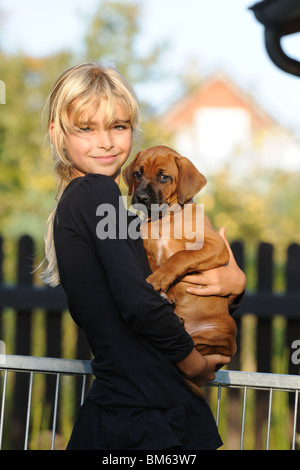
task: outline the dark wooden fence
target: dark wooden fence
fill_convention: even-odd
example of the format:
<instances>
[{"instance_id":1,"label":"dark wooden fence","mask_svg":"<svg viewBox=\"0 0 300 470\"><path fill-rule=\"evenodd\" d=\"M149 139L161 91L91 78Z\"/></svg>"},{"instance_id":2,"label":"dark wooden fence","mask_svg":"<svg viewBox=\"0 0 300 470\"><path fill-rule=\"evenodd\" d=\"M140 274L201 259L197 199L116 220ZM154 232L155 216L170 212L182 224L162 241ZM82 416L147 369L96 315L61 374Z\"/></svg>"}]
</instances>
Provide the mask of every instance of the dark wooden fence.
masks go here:
<instances>
[{"instance_id":1,"label":"dark wooden fence","mask_svg":"<svg viewBox=\"0 0 300 470\"><path fill-rule=\"evenodd\" d=\"M256 290L246 293L244 300L236 315L236 320L238 327L238 352L231 363L231 369L241 370L241 340L244 314L253 314L257 317L256 336L256 363L258 372L270 372L272 368L272 322L275 315L281 315L286 319L285 345L292 355L291 346L294 340L300 340L300 245L292 244L288 247L285 271L285 292L277 293L273 290L274 267L274 247L269 244L263 243L258 246L256 267L257 271L256 280ZM46 357L62 357L62 312L67 309L66 297L60 287L55 288L36 286L33 281L32 267L35 256L35 247L32 239L26 235L19 240L16 273L16 282L12 285L8 285L3 278L3 266L4 256L2 247L3 241L0 237L0 340L3 339L2 320L2 312L6 307L16 310L15 343L11 354L30 355L32 338L32 313L34 309L43 309L46 320ZM19 378L15 388L14 411L15 420L19 421L25 409L22 379ZM73 358L89 359L91 354L83 333L79 329L76 350ZM245 268L245 248L242 242L234 242L232 248L236 259L241 268ZM299 374L299 365L295 364L289 359L288 374ZM259 415L266 414L267 405L263 402ZM54 393L51 389L54 385L49 382L46 393Z\"/></svg>"},{"instance_id":2,"label":"dark wooden fence","mask_svg":"<svg viewBox=\"0 0 300 470\"><path fill-rule=\"evenodd\" d=\"M3 339L3 309L8 307L16 311L15 336L15 344L10 347L9 354L24 355L30 355L32 350L33 316L33 309L43 309L45 317L46 357L62 358L62 314L67 308L67 300L62 288L39 287L34 284L33 268L35 257L35 247L32 238L28 236L24 236L19 239L17 254L16 279L15 285L6 285L3 278L3 264L4 260L3 247L3 241L0 237L0 340ZM11 417L11 446L15 449L22 449L24 441L28 384L28 377L24 374L16 374L16 378ZM77 328L77 342L75 356L71 359L90 359L91 356L89 346L81 329ZM54 376L48 375L46 386L46 403L52 403L55 391L55 385ZM76 394L77 406L80 402L81 385L78 380Z\"/></svg>"},{"instance_id":3,"label":"dark wooden fence","mask_svg":"<svg viewBox=\"0 0 300 470\"><path fill-rule=\"evenodd\" d=\"M61 326L62 312L67 309L67 302L65 294L60 286L56 288L35 286L33 282L34 277L33 270L35 255L35 250L34 243L31 237L27 236L20 237L17 253L16 282L14 285L7 285L3 279L3 270L2 268L4 259L2 246L4 241L0 238L0 340L2 336L1 310L7 306L17 311L15 347L13 353L23 355L30 355L31 348L32 324L32 310L41 308L45 310L46 324L46 357L61 357ZM78 329L77 353L75 358L88 359L90 356L89 348L82 331Z\"/></svg>"},{"instance_id":4,"label":"dark wooden fence","mask_svg":"<svg viewBox=\"0 0 300 470\"><path fill-rule=\"evenodd\" d=\"M256 357L258 372L271 372L271 360L272 322L275 315L283 316L287 321L284 347L290 348L294 340L300 339L300 246L297 244L292 244L288 247L285 268L285 288L284 292L278 293L274 292L274 248L271 244L263 243L258 246L257 259L257 275L256 277L257 283L255 292L250 293L246 293L244 300L238 311L236 321L239 327L243 316L250 313L255 314L257 318ZM242 243L233 243L232 248L238 263L241 268L245 268L244 257L244 248ZM299 366L289 361L288 374L299 374ZM239 370L240 362L240 357L238 353L234 361L235 370ZM241 328L238 328L238 343L240 340Z\"/></svg>"}]
</instances>

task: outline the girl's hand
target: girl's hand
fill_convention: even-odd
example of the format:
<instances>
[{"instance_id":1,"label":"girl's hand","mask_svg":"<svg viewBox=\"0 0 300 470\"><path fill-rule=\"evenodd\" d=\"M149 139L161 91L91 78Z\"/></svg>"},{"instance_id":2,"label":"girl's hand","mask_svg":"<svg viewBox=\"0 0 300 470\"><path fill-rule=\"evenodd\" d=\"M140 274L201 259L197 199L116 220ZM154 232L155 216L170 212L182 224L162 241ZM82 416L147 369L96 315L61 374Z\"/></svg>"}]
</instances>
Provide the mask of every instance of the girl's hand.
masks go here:
<instances>
[{"instance_id":1,"label":"girl's hand","mask_svg":"<svg viewBox=\"0 0 300 470\"><path fill-rule=\"evenodd\" d=\"M225 228L223 227L218 231L224 240L229 252L229 262L223 266L202 272L201 274L185 276L182 280L196 285L195 287L189 287L185 290L189 293L202 296L209 296L213 295L229 297L229 303L233 302L234 298L244 291L246 284L246 277L242 270L238 266L235 260L231 249L225 234Z\"/></svg>"},{"instance_id":2,"label":"girl's hand","mask_svg":"<svg viewBox=\"0 0 300 470\"><path fill-rule=\"evenodd\" d=\"M229 364L230 360L230 357L224 356L219 354L215 354L207 356L203 356L194 348L190 354L184 359L177 364L177 366L186 378L196 383L200 387L204 385L207 381L211 381L215 379L215 374L216 366L221 364L224 365Z\"/></svg>"}]
</instances>

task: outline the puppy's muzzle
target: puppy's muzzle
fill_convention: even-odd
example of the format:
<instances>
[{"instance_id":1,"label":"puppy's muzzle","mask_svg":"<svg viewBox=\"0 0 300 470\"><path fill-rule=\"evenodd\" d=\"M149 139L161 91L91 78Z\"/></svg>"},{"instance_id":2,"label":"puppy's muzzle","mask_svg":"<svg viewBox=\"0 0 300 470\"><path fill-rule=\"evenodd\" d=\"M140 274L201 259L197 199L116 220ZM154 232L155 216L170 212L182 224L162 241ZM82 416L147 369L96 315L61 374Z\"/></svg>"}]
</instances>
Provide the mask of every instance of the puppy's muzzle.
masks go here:
<instances>
[{"instance_id":1,"label":"puppy's muzzle","mask_svg":"<svg viewBox=\"0 0 300 470\"><path fill-rule=\"evenodd\" d=\"M133 196L133 201L134 203L145 204L149 204L150 198L149 194L145 191L140 191L139 193L135 193L134 198Z\"/></svg>"},{"instance_id":2,"label":"puppy's muzzle","mask_svg":"<svg viewBox=\"0 0 300 470\"><path fill-rule=\"evenodd\" d=\"M133 195L132 200L132 204L135 205L141 206L141 208L144 212L149 213L151 212L160 205L161 201L160 195L155 192L150 183L146 186L142 185L137 187Z\"/></svg>"}]
</instances>

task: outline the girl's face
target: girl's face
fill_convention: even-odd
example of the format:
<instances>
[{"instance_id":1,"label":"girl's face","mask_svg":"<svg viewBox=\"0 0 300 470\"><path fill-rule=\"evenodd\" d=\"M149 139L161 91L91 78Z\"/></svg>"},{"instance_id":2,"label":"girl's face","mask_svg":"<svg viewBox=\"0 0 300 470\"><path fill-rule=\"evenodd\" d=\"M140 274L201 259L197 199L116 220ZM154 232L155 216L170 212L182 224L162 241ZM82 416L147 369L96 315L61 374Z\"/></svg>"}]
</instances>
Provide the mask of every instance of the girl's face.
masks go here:
<instances>
[{"instance_id":1,"label":"girl's face","mask_svg":"<svg viewBox=\"0 0 300 470\"><path fill-rule=\"evenodd\" d=\"M133 132L131 124L126 118L125 113L121 106L117 106L115 121L107 128L105 126L107 100L102 99L97 111L89 124L84 121L84 115L80 125L80 129L78 133L65 135L65 149L69 158L73 163L76 170L76 176L83 176L88 173L95 173L110 176L119 184L120 180L120 174L122 165L126 162L131 150Z\"/></svg>"}]
</instances>

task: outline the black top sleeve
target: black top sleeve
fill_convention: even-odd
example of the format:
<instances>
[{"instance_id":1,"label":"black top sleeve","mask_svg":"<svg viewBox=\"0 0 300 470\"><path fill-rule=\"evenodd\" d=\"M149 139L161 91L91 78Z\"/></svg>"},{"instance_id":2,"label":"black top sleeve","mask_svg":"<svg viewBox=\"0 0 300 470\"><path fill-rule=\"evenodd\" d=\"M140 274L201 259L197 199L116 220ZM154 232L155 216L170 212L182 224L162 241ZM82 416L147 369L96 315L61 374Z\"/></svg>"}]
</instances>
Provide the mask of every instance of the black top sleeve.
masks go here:
<instances>
[{"instance_id":1,"label":"black top sleeve","mask_svg":"<svg viewBox=\"0 0 300 470\"><path fill-rule=\"evenodd\" d=\"M128 223L128 215L123 203L122 197L118 186L111 178L100 175L89 174L82 178L77 188L72 204L73 223L92 248L104 268L110 289L119 312L132 330L144 336L153 346L157 348L173 362L178 362L186 357L192 350L194 346L192 339L184 329L169 302L165 300L146 282L144 270L136 246L136 241L126 234ZM108 232L106 237L104 229Z\"/></svg>"},{"instance_id":2,"label":"black top sleeve","mask_svg":"<svg viewBox=\"0 0 300 470\"><path fill-rule=\"evenodd\" d=\"M233 302L229 307L229 311L230 315L234 315L234 314L238 309L242 303L245 295L245 290L235 298Z\"/></svg>"}]
</instances>

